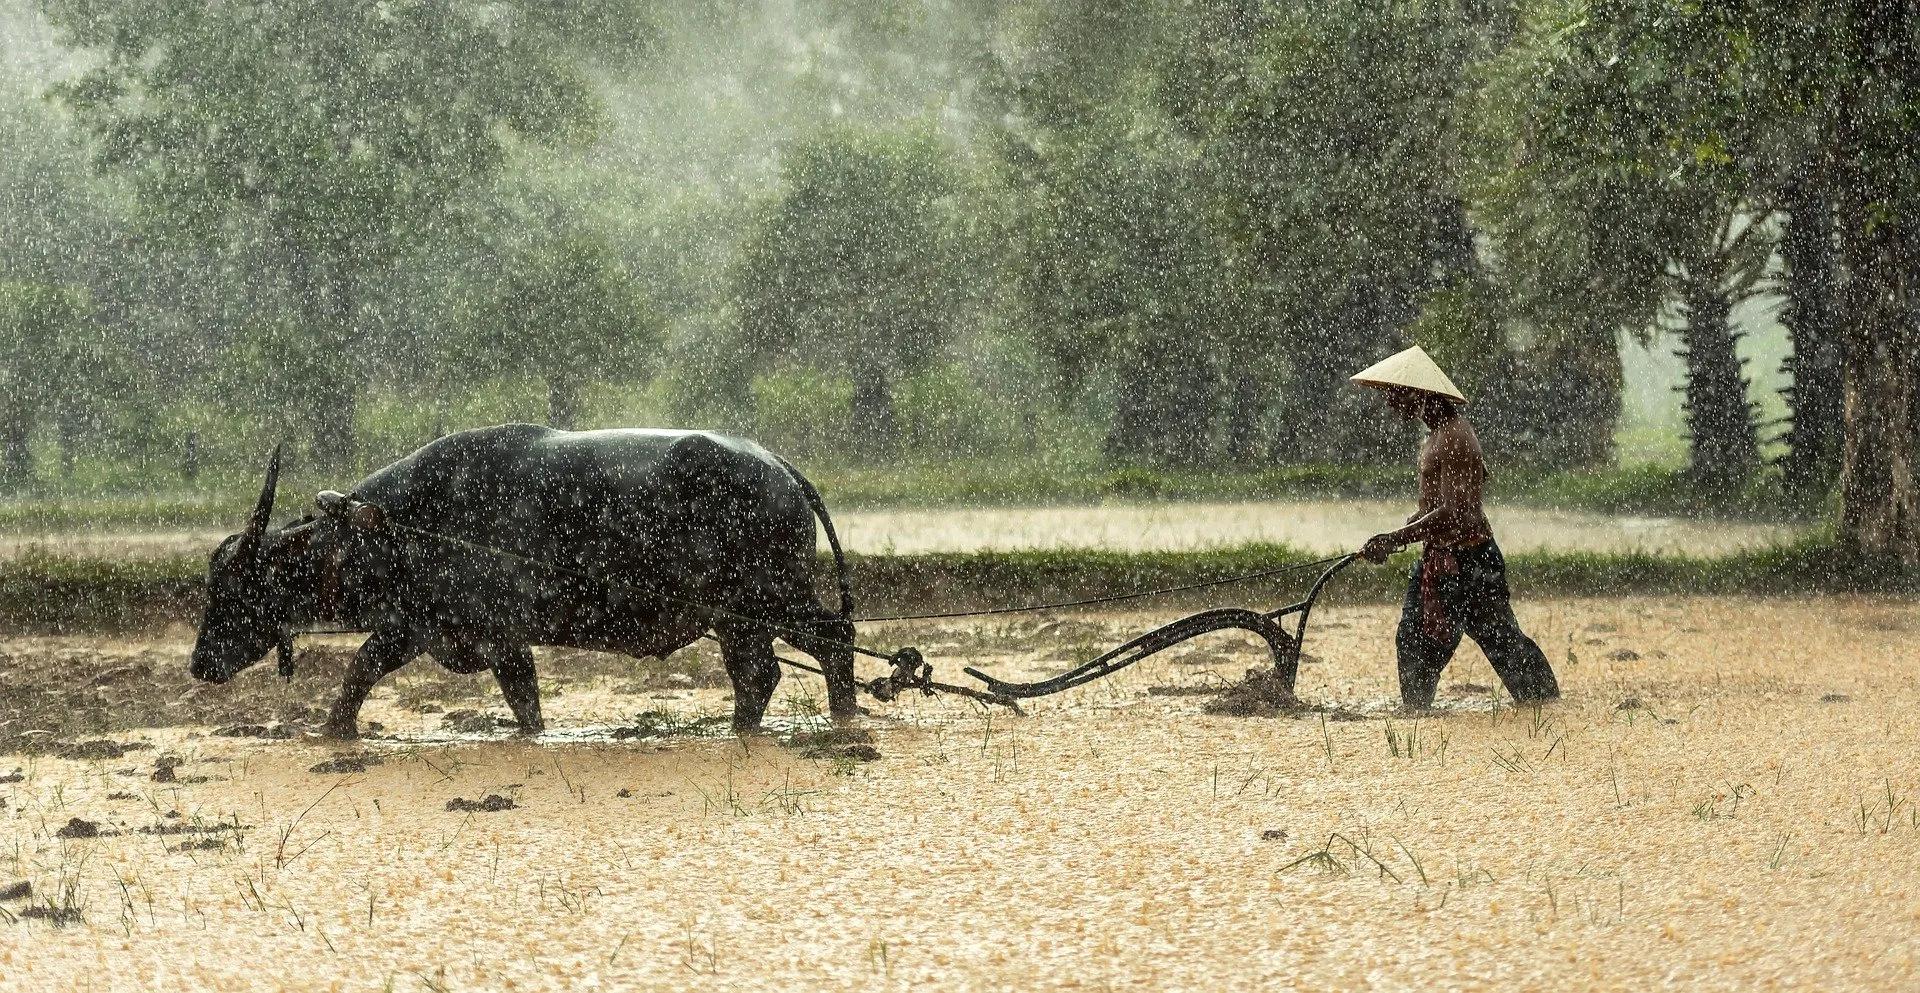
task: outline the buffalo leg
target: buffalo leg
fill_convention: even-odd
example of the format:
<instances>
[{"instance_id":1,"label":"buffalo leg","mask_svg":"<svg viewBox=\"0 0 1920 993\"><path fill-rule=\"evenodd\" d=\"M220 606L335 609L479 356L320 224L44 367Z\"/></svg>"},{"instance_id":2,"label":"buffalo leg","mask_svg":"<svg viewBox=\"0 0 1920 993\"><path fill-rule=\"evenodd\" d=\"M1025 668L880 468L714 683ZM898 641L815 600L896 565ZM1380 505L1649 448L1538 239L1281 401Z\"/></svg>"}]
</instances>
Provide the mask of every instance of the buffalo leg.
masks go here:
<instances>
[{"instance_id":1,"label":"buffalo leg","mask_svg":"<svg viewBox=\"0 0 1920 993\"><path fill-rule=\"evenodd\" d=\"M733 727L736 732L748 732L759 728L781 676L779 666L772 648L771 637L763 632L749 629L721 632L723 662L734 689L734 706Z\"/></svg>"},{"instance_id":2,"label":"buffalo leg","mask_svg":"<svg viewBox=\"0 0 1920 993\"><path fill-rule=\"evenodd\" d=\"M357 653L344 680L340 695L331 710L323 732L330 737L350 740L358 737L358 715L369 693L379 680L405 665L421 652L419 641L407 632L380 631L373 634L365 641Z\"/></svg>"},{"instance_id":3,"label":"buffalo leg","mask_svg":"<svg viewBox=\"0 0 1920 993\"><path fill-rule=\"evenodd\" d=\"M845 646L853 644L855 633L852 622L819 607L819 613L809 627L825 641L802 638L802 643L794 646L814 657L820 664L826 680L830 716L837 719L853 717L858 714L857 690L853 651Z\"/></svg>"},{"instance_id":4,"label":"buffalo leg","mask_svg":"<svg viewBox=\"0 0 1920 993\"><path fill-rule=\"evenodd\" d=\"M537 734L544 731L538 685L533 656L529 646L504 646L495 654L492 669L522 734Z\"/></svg>"}]
</instances>

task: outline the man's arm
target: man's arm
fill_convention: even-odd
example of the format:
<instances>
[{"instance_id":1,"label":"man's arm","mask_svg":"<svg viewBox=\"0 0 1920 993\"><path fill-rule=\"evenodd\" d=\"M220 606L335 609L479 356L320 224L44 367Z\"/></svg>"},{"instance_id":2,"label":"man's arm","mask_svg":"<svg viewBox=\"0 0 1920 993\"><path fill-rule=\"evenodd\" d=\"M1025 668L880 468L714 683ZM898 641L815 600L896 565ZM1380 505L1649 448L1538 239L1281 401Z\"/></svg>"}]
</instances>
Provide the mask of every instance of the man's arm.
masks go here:
<instances>
[{"instance_id":1,"label":"man's arm","mask_svg":"<svg viewBox=\"0 0 1920 993\"><path fill-rule=\"evenodd\" d=\"M1459 526L1477 503L1475 486L1483 471L1478 452L1459 435L1449 434L1437 439L1434 470L1437 476L1434 507L1412 518L1402 528L1373 536L1361 550L1361 556L1373 562L1384 562L1388 555L1410 544L1426 541Z\"/></svg>"}]
</instances>

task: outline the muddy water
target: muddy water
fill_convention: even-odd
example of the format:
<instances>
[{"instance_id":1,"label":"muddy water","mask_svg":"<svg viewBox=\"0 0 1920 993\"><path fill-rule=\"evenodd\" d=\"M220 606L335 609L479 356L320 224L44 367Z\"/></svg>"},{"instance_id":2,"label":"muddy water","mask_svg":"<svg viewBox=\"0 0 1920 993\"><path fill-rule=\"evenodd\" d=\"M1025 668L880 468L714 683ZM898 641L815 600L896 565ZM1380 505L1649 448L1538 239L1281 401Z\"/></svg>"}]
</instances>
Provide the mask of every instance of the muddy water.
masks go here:
<instances>
[{"instance_id":1,"label":"muddy water","mask_svg":"<svg viewBox=\"0 0 1920 993\"><path fill-rule=\"evenodd\" d=\"M1920 988L1920 605L1905 600L1637 599L1523 602L1519 614L1559 668L1567 700L1539 710L1505 707L1496 679L1470 646L1445 676L1440 712L1414 720L1392 714L1391 610L1331 608L1318 615L1299 689L1307 701L1339 708L1280 720L1207 717L1187 689L1230 681L1260 657L1236 635L1198 641L1011 717L936 698L881 705L864 721L878 758L813 757L778 734L744 739L695 733L612 740L644 710L688 722L726 708L703 663L634 668L579 654L541 657L553 736L447 732L456 708L505 713L492 684L415 664L378 688L366 715L389 737L352 745L216 737L202 721L218 713L268 719L325 699L321 657L289 689L265 670L201 691L175 680L183 640L18 639L4 644L0 691L99 686L101 734L140 748L113 759L0 753L0 891L24 880L34 896L0 900L0 989L517 989L1756 989L1884 990ZM1050 672L1163 616L1089 615L876 630L923 646L949 678L965 663L1018 677ZM821 688L809 678L784 683L779 712L804 727ZM64 927L24 915L34 905L80 913ZM131 655L156 667L146 683L115 676ZM149 684L163 705L134 701Z\"/></svg>"},{"instance_id":2,"label":"muddy water","mask_svg":"<svg viewBox=\"0 0 1920 993\"><path fill-rule=\"evenodd\" d=\"M865 553L1084 548L1130 551L1191 550L1253 542L1282 543L1327 555L1356 548L1370 535L1400 525L1410 506L1386 501L1243 501L1235 502L1128 503L1020 508L946 508L843 511L835 516L837 528L847 549ZM1498 505L1489 511L1500 541L1508 551L1552 550L1681 552L1699 555L1725 554L1782 542L1802 533L1796 526L1609 515ZM16 536L0 540L0 557L37 549L63 554L144 557L210 551L226 532L180 530Z\"/></svg>"}]
</instances>

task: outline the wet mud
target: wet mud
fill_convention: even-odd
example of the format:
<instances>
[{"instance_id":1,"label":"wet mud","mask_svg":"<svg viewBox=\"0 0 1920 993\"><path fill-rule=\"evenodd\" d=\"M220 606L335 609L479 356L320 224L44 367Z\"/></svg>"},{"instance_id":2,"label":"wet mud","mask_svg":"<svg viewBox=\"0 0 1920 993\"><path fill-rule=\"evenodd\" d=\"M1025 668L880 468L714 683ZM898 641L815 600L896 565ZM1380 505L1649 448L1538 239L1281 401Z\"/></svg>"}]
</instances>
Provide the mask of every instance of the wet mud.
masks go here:
<instances>
[{"instance_id":1,"label":"wet mud","mask_svg":"<svg viewBox=\"0 0 1920 993\"><path fill-rule=\"evenodd\" d=\"M1558 668L1567 699L1550 707L1511 707L1478 651L1464 647L1432 712L1401 715L1394 705L1391 609L1331 608L1318 615L1292 705L1270 692L1242 717L1207 713L1261 661L1262 648L1236 632L1212 636L1075 691L1031 702L1025 718L949 698L909 696L851 724L828 724L817 678L788 676L765 734L731 734L725 678L705 655L643 664L585 653L540 653L549 732L515 736L490 676L454 676L423 659L380 685L365 714L384 729L348 747L308 736L351 644L316 644L289 685L264 666L218 688L185 678L186 637L9 639L0 668L0 989L927 989L1911 988L1920 983L1920 670L1910 600L1651 599L1523 601L1519 615ZM918 644L948 680L968 664L1021 680L1049 674L1168 618L1160 613L870 626L877 644Z\"/></svg>"}]
</instances>

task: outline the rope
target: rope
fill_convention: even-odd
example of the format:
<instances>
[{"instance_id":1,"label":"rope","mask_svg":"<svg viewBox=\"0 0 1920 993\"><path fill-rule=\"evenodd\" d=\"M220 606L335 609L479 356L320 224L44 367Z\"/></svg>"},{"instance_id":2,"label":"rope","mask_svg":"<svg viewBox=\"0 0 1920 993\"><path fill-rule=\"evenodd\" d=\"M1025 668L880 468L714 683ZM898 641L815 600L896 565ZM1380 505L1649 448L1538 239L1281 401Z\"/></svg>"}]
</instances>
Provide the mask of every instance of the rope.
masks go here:
<instances>
[{"instance_id":1,"label":"rope","mask_svg":"<svg viewBox=\"0 0 1920 993\"><path fill-rule=\"evenodd\" d=\"M637 589L657 598L753 624L786 636L797 636L812 643L828 645L889 663L905 678L911 670L926 668L917 651L911 648L888 654L713 605L675 596L630 580L605 578L486 544L389 521L385 528L570 576L588 583ZM850 619L859 622L947 619L1020 613L1120 602L1246 582L1321 567L1348 557L1338 556L1213 580L1094 598L972 611L874 616ZM929 692L937 689L995 703L1014 704L1000 695L931 681L923 670L912 684ZM876 696L887 699L885 686L893 677L856 683ZM316 629L297 632L302 635L363 633L344 629ZM823 675L822 670L776 655L780 662Z\"/></svg>"},{"instance_id":2,"label":"rope","mask_svg":"<svg viewBox=\"0 0 1920 993\"><path fill-rule=\"evenodd\" d=\"M1220 579L1109 596L1041 604L980 610L935 613L869 616L853 619L861 623L869 622L946 619L1021 613L1119 602L1246 582L1319 567L1333 563L1347 557L1343 554L1319 560Z\"/></svg>"}]
</instances>

